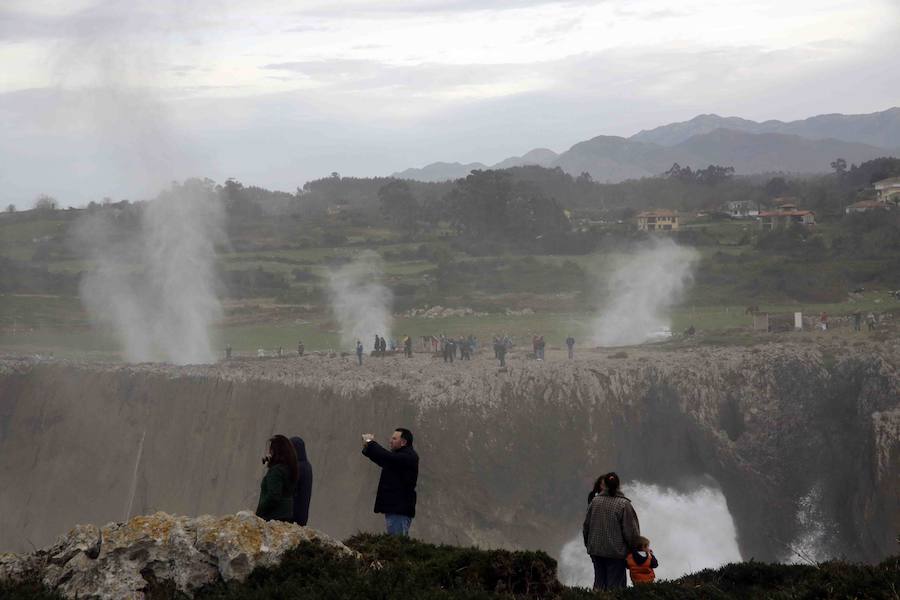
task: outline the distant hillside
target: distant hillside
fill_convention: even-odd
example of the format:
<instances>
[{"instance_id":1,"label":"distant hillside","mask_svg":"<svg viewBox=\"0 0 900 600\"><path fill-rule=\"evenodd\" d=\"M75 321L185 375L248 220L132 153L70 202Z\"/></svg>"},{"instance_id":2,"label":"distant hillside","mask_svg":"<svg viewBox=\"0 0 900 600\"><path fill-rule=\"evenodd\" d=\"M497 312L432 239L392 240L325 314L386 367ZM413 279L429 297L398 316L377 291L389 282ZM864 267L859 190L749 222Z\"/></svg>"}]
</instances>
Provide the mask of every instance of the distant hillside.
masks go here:
<instances>
[{"instance_id":1,"label":"distant hillside","mask_svg":"<svg viewBox=\"0 0 900 600\"><path fill-rule=\"evenodd\" d=\"M832 139L865 144L878 147L892 149L900 148L900 107L895 107L884 111L859 115L832 114L815 116L802 120L787 122L776 120L758 122L737 117L723 117L713 114L700 115L688 121L671 124L640 132L632 136L630 140L673 146L683 142L694 136L709 133L718 129L727 129L757 134L772 133L795 135L814 140Z\"/></svg>"},{"instance_id":2,"label":"distant hillside","mask_svg":"<svg viewBox=\"0 0 900 600\"><path fill-rule=\"evenodd\" d=\"M521 156L510 157L500 162L490 166L477 162L468 164L439 162L435 162L418 169L410 168L403 171L393 173L392 177L428 182L436 182L452 180L467 176L474 169L504 169L516 167L536 165L541 166L551 166L558 157L557 153L547 148L536 148Z\"/></svg>"},{"instance_id":3,"label":"distant hillside","mask_svg":"<svg viewBox=\"0 0 900 600\"><path fill-rule=\"evenodd\" d=\"M572 175L588 172L597 181L617 182L627 179L658 175L667 170L676 162L683 166L702 168L712 164L734 166L737 173L746 174L772 172L812 173L829 171L832 160L840 156L850 163L859 163L891 153L885 149L835 140L810 140L794 135L770 134L754 134L718 128L710 133L694 136L679 144L670 147L611 136L600 136L577 144L559 156L553 166L559 166Z\"/></svg>"},{"instance_id":4,"label":"distant hillside","mask_svg":"<svg viewBox=\"0 0 900 600\"><path fill-rule=\"evenodd\" d=\"M583 172L589 173L595 181L612 183L625 180L657 175L662 173L671 167L675 161L683 165L698 165L701 161L698 157L690 156L676 149L668 148L659 145L632 141L628 139L614 136L598 136L591 139L574 145L567 151L561 154L553 166L559 166L565 171L576 176Z\"/></svg>"},{"instance_id":5,"label":"distant hillside","mask_svg":"<svg viewBox=\"0 0 900 600\"><path fill-rule=\"evenodd\" d=\"M733 166L736 172L744 174L771 172L806 173L826 172L835 158L842 157L849 163L859 163L890 154L887 150L863 144L853 143L833 139L811 140L799 136L773 133L755 134L725 129L719 129L710 133L694 136L672 148L683 153L685 157L693 156L700 163L692 163L687 160L679 163L695 166L714 164Z\"/></svg>"},{"instance_id":6,"label":"distant hillside","mask_svg":"<svg viewBox=\"0 0 900 600\"><path fill-rule=\"evenodd\" d=\"M444 162L435 162L420 168L410 168L400 172L393 173L391 177L402 179L408 179L426 182L437 182L457 179L462 177L466 177L472 170L481 169L487 169L488 166L479 162L464 164L457 162L450 163Z\"/></svg>"},{"instance_id":7,"label":"distant hillside","mask_svg":"<svg viewBox=\"0 0 900 600\"><path fill-rule=\"evenodd\" d=\"M553 165L558 157L557 153L549 149L543 148L538 148L530 151L524 155L519 157L510 157L492 166L495 169L503 169L515 167L535 165L547 167Z\"/></svg>"}]
</instances>

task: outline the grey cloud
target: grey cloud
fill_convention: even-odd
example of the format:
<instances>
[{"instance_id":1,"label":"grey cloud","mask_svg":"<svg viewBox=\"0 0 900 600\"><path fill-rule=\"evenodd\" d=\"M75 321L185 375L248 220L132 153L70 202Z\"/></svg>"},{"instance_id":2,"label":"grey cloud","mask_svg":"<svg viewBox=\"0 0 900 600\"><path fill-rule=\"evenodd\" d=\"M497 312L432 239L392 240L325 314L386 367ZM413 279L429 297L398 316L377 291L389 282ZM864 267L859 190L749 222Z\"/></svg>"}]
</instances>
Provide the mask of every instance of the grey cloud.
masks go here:
<instances>
[{"instance_id":1,"label":"grey cloud","mask_svg":"<svg viewBox=\"0 0 900 600\"><path fill-rule=\"evenodd\" d=\"M524 79L541 81L548 87L562 93L585 93L608 94L610 90L623 89L652 96L669 87L676 88L687 82L696 85L727 82L733 80L739 71L749 68L769 68L773 65L788 65L816 55L810 48L793 48L776 54L752 47L698 51L632 50L612 50L574 55L556 60L530 63L456 64L423 63L415 65L396 65L370 60L346 59L265 64L264 69L295 73L311 79L335 91L348 92L364 92L380 89L391 89L426 94L452 90L459 87L496 85L505 82L515 83Z\"/></svg>"},{"instance_id":2,"label":"grey cloud","mask_svg":"<svg viewBox=\"0 0 900 600\"><path fill-rule=\"evenodd\" d=\"M551 6L572 7L582 5L596 4L598 0L403 0L391 2L370 2L357 0L348 2L329 2L304 8L299 14L335 17L354 16L363 16L373 18L404 15L439 14L515 10L540 6Z\"/></svg>"},{"instance_id":3,"label":"grey cloud","mask_svg":"<svg viewBox=\"0 0 900 600\"><path fill-rule=\"evenodd\" d=\"M341 91L347 92L389 88L425 93L450 89L462 86L497 84L501 82L539 73L542 64L469 64L455 65L428 63L413 65L393 65L377 61L351 60L338 60L306 61L269 64L261 68L294 72Z\"/></svg>"},{"instance_id":4,"label":"grey cloud","mask_svg":"<svg viewBox=\"0 0 900 600\"><path fill-rule=\"evenodd\" d=\"M64 40L81 39L94 40L100 38L119 37L177 32L211 26L216 23L215 11L209 10L215 0L205 0L200 3L187 4L171 0L153 3L143 7L139 3L122 0L100 0L95 4L69 14L44 14L0 8L0 39L15 41L34 39L55 39Z\"/></svg>"},{"instance_id":5,"label":"grey cloud","mask_svg":"<svg viewBox=\"0 0 900 600\"><path fill-rule=\"evenodd\" d=\"M262 69L294 72L309 77L320 77L324 79L352 76L358 77L363 76L368 76L381 70L392 68L386 64L375 61L352 59L333 59L327 60L295 61L262 65Z\"/></svg>"},{"instance_id":6,"label":"grey cloud","mask_svg":"<svg viewBox=\"0 0 900 600\"><path fill-rule=\"evenodd\" d=\"M170 172L174 178L205 174L220 181L230 176L265 187L290 190L306 181L335 171L357 175L383 174L439 160L494 162L544 145L560 152L579 141L601 134L629 135L641 129L712 112L761 120L802 118L825 112L869 112L897 104L900 72L893 67L900 52L900 40L881 40L861 53L823 52L830 40L775 52L752 46L689 52L661 47L650 50L621 49L523 65L393 65L370 60L314 61L269 64L265 67L273 77L301 75L314 78L324 84L315 90L239 98L190 98L191 87L159 99L172 113L170 120L175 143L191 147L193 151ZM156 192L134 179L117 177L116 162L101 154L133 152L127 140L110 147L102 135L43 121L62 103L83 103L45 89L0 95L0 114L10 130L0 141L0 205L11 202L29 204L40 191L56 195L64 205L107 196L136 198ZM420 97L457 86L484 85L526 77L547 80L546 90L493 98L431 104ZM431 110L424 117L386 116L382 106L414 100ZM341 100L341 110L327 111L333 99ZM370 101L375 89L384 103Z\"/></svg>"},{"instance_id":7,"label":"grey cloud","mask_svg":"<svg viewBox=\"0 0 900 600\"><path fill-rule=\"evenodd\" d=\"M551 41L559 39L566 34L570 33L578 28L582 21L581 17L576 16L559 19L556 21L538 28L535 31L529 38L545 38Z\"/></svg>"},{"instance_id":8,"label":"grey cloud","mask_svg":"<svg viewBox=\"0 0 900 600\"><path fill-rule=\"evenodd\" d=\"M285 33L299 33L320 32L329 31L333 28L323 24L315 24L304 23L281 30Z\"/></svg>"},{"instance_id":9,"label":"grey cloud","mask_svg":"<svg viewBox=\"0 0 900 600\"><path fill-rule=\"evenodd\" d=\"M641 10L631 7L626 4L618 6L615 10L616 16L631 17L638 17L649 20L661 20L673 18L680 18L692 16L696 13L685 9L677 9L671 8L659 9Z\"/></svg>"}]
</instances>

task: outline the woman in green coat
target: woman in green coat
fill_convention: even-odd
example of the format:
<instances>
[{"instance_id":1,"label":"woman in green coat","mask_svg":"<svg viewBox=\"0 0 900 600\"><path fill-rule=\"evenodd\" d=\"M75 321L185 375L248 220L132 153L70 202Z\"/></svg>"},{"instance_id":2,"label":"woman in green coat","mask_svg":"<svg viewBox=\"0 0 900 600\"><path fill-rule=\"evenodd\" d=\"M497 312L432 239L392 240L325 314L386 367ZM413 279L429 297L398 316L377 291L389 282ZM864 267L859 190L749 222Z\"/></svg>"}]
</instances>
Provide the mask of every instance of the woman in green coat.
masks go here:
<instances>
[{"instance_id":1,"label":"woman in green coat","mask_svg":"<svg viewBox=\"0 0 900 600\"><path fill-rule=\"evenodd\" d=\"M291 521L293 516L293 495L298 476L298 463L295 451L290 441L284 435L276 435L269 440L269 446L268 455L263 459L263 463L267 465L267 472L261 483L260 496L256 512L257 517L267 520Z\"/></svg>"}]
</instances>

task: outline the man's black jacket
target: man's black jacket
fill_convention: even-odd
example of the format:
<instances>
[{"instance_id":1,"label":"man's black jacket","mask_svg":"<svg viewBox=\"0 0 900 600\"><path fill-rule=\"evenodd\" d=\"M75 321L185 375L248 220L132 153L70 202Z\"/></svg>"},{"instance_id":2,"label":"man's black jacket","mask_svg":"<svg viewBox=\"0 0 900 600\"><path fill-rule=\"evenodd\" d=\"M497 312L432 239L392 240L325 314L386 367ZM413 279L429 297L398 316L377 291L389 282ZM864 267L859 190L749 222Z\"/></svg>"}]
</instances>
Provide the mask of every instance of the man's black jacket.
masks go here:
<instances>
[{"instance_id":1,"label":"man's black jacket","mask_svg":"<svg viewBox=\"0 0 900 600\"><path fill-rule=\"evenodd\" d=\"M377 490L374 508L374 512L378 513L406 515L411 518L415 517L416 491L419 458L413 447L405 446L395 451L388 450L373 441L366 444L361 452L367 457L382 468Z\"/></svg>"}]
</instances>

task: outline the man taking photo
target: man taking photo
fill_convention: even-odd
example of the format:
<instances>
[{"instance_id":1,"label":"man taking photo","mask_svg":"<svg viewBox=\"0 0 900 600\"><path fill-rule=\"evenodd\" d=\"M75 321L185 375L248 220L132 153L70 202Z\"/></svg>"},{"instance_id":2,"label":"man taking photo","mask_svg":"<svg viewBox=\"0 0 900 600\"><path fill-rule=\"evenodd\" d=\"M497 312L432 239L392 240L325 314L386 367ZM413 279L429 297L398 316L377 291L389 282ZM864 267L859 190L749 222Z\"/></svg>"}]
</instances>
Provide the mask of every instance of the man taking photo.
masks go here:
<instances>
[{"instance_id":1,"label":"man taking photo","mask_svg":"<svg viewBox=\"0 0 900 600\"><path fill-rule=\"evenodd\" d=\"M416 490L419 458L413 447L413 434L406 428L397 428L390 437L389 451L376 442L373 435L369 433L362 435L363 446L362 453L376 464L382 468L375 499L374 512L384 514L387 534L407 536L412 520L415 516Z\"/></svg>"}]
</instances>

